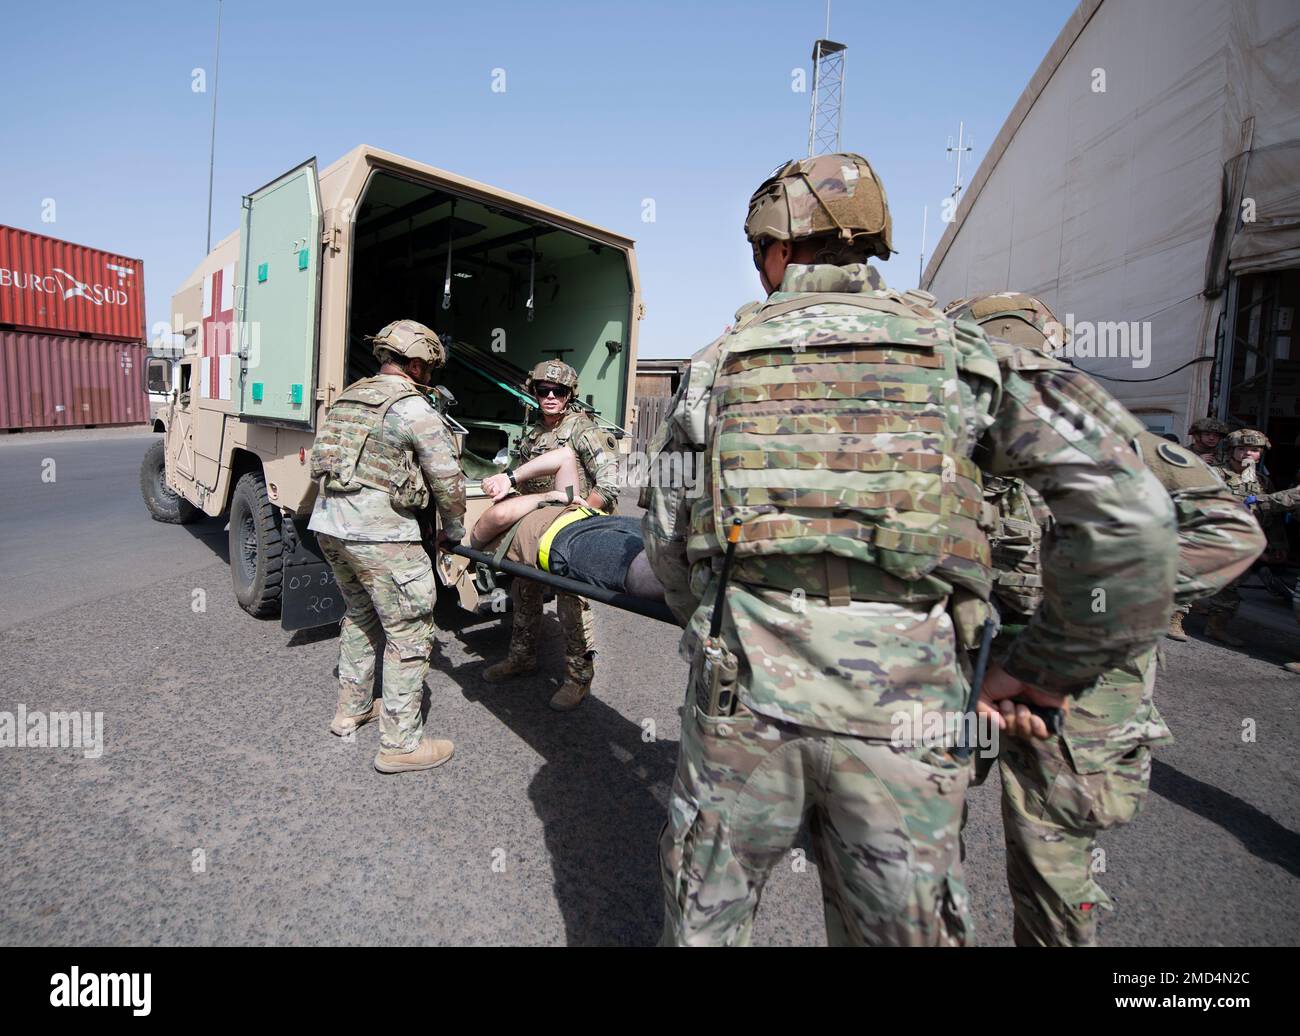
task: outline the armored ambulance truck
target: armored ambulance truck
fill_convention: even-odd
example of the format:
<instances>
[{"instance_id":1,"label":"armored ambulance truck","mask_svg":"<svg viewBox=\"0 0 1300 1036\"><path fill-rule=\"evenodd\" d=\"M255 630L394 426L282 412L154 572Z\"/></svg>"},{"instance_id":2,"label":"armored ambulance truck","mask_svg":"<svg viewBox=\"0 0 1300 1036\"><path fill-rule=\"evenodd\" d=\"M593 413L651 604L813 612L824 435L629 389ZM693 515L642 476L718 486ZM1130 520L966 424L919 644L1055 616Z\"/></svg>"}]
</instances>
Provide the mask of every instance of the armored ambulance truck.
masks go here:
<instances>
[{"instance_id":1,"label":"armored ambulance truck","mask_svg":"<svg viewBox=\"0 0 1300 1036\"><path fill-rule=\"evenodd\" d=\"M637 328L642 313L633 240L519 196L387 152L361 145L319 173L313 159L243 197L242 227L219 243L173 296L174 327L186 344L162 439L146 453L140 481L150 512L160 522L183 523L205 516L229 516L229 557L235 594L243 609L256 616L280 615L285 629L307 628L342 618L342 600L307 525L318 487L309 479L308 454L326 410L346 385L378 370L365 337L395 319L411 317L438 331L451 350L433 400L452 425L469 487L469 524L487 507L480 479L505 467L510 448L532 416L523 387L524 373L542 359L559 357L579 371L580 404L614 432L623 453L630 448ZM480 604L472 588L465 604Z\"/></svg>"}]
</instances>

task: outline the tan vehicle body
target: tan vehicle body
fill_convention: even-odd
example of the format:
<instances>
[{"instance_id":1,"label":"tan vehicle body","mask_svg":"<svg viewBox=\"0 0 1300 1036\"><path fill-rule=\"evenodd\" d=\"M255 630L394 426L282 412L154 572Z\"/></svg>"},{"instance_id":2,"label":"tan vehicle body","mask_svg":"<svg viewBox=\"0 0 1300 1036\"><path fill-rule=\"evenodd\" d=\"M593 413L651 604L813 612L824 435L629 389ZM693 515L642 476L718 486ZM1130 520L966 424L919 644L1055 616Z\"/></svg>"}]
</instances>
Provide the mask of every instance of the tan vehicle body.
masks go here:
<instances>
[{"instance_id":1,"label":"tan vehicle body","mask_svg":"<svg viewBox=\"0 0 1300 1036\"><path fill-rule=\"evenodd\" d=\"M206 398L198 391L202 380L205 283L217 271L234 269L234 319L243 320L241 304L247 290L239 230L222 239L173 295L173 330L186 336L177 395L166 423L166 484L196 508L213 517L228 511L233 485L250 470L263 472L268 500L284 518L308 518L318 489L309 476L307 457L325 412L348 382L348 341L358 356L357 336L376 332L386 321L414 315L395 302L374 326L349 327L357 284L358 216L374 182L395 197L454 198L446 226L458 227L457 204L486 224L499 217L533 229L533 259L543 269L539 247L571 252L569 262L581 270L585 263L625 263L627 276L627 319L583 325L616 327L607 358L600 341L554 341L555 346L572 347L562 358L579 369L580 378L623 362L622 385L606 384L599 408L603 422L629 429L635 418L633 401L638 324L642 311L633 240L530 200L373 147L355 148L318 174L320 223L318 318L314 389L298 424L251 419L240 411L240 359L234 354L230 399ZM482 262L485 321L492 320L486 294L495 268L500 279L516 272L485 249L478 260L470 246L466 262ZM396 235L367 246L391 268L402 247ZM479 477L469 479L469 524L486 508ZM571 314L580 313L583 277L570 274L565 282ZM499 236L498 253L529 233L526 229ZM431 240L440 223L406 231ZM510 257L522 277L530 270L515 248ZM607 312L617 294L609 292L599 302ZM520 355L517 366L531 365L534 357ZM627 452L632 438L623 435L619 449ZM437 266L436 289L442 288L442 266ZM391 216L371 217L377 223L391 223ZM538 303L537 314L545 318L545 300ZM558 275L552 298L561 297ZM376 202L368 211L382 211Z\"/></svg>"}]
</instances>

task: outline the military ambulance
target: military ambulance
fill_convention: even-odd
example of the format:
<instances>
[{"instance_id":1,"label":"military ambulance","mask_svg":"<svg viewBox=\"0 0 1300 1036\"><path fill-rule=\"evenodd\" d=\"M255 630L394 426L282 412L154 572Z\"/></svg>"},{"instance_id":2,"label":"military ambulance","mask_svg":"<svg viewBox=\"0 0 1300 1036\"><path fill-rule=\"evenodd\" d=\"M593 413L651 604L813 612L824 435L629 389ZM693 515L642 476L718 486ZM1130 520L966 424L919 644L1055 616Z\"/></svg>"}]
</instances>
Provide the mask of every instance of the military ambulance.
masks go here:
<instances>
[{"instance_id":1,"label":"military ambulance","mask_svg":"<svg viewBox=\"0 0 1300 1036\"><path fill-rule=\"evenodd\" d=\"M309 478L308 455L324 413L346 385L378 370L365 337L397 318L412 317L437 331L450 344L450 362L441 374L433 402L451 423L469 485L469 525L489 503L478 486L484 476L504 469L510 449L533 414L522 386L526 372L542 359L558 357L579 371L580 404L615 434L622 452L630 450L637 330L642 312L633 240L516 195L372 147L359 146L320 172L312 159L243 197L242 227L217 245L173 296L174 329L186 337L163 439L147 452L139 481L154 519L179 524L205 516L229 516L229 557L235 594L243 609L256 616L280 615L285 629L305 628L341 619L343 603L307 525L318 487ZM482 607L472 589L463 603Z\"/></svg>"}]
</instances>

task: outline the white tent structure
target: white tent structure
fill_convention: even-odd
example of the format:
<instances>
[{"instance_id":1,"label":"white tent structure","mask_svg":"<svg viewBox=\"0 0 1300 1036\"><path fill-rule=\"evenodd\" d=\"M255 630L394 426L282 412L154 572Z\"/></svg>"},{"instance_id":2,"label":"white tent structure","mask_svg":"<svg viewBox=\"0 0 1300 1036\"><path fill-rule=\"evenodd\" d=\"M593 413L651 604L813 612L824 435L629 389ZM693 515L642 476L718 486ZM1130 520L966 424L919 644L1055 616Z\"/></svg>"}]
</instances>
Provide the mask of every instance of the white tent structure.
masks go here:
<instances>
[{"instance_id":1,"label":"white tent structure","mask_svg":"<svg viewBox=\"0 0 1300 1036\"><path fill-rule=\"evenodd\" d=\"M1078 367L1105 377L1104 384L1152 429L1182 434L1190 421L1205 413L1268 429L1276 448L1291 449L1300 433L1300 347L1292 346L1293 323L1300 300L1300 5L1293 0L1082 0L1025 89L977 171L926 269L922 285L944 303L956 297L1012 289L1040 295L1074 331L1071 359ZM1300 456L1274 453L1270 467L1289 476Z\"/></svg>"}]
</instances>

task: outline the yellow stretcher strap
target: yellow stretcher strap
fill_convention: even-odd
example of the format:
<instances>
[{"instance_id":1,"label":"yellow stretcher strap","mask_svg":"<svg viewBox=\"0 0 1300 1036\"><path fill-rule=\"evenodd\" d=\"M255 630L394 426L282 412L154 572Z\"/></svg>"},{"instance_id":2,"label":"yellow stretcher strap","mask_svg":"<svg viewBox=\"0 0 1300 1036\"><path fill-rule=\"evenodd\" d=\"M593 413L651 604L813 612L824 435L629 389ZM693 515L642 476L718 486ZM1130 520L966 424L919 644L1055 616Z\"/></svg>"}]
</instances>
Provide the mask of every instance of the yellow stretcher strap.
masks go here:
<instances>
[{"instance_id":1,"label":"yellow stretcher strap","mask_svg":"<svg viewBox=\"0 0 1300 1036\"><path fill-rule=\"evenodd\" d=\"M585 505L579 504L575 510L567 511L559 516L547 529L540 539L538 547L538 567L549 572L549 559L550 549L555 538L562 529L575 522L586 518L604 515L604 512L593 509Z\"/></svg>"}]
</instances>

